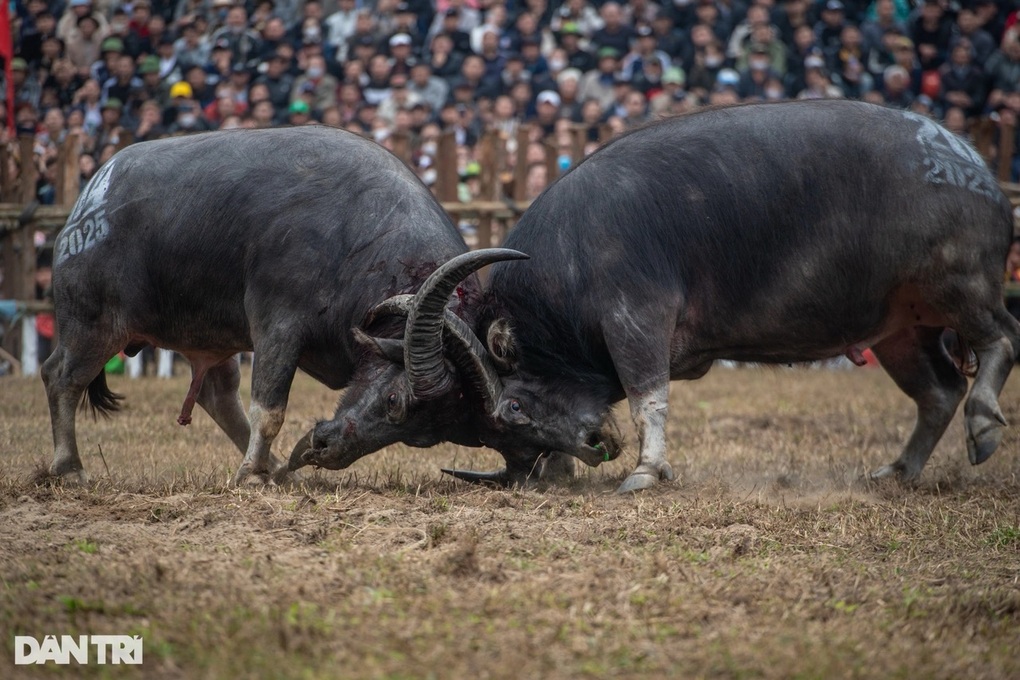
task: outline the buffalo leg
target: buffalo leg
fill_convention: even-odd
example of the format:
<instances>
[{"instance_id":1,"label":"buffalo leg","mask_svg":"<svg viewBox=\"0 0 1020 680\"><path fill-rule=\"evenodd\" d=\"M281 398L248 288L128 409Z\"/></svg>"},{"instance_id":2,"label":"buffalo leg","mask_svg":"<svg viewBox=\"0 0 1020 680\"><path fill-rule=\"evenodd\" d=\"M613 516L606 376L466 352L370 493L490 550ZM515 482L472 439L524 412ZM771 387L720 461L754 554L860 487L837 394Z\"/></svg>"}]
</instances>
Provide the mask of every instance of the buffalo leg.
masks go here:
<instances>
[{"instance_id":1,"label":"buffalo leg","mask_svg":"<svg viewBox=\"0 0 1020 680\"><path fill-rule=\"evenodd\" d=\"M914 401L917 407L917 421L907 444L897 460L874 471L869 476L873 479L894 476L904 482L911 482L917 479L936 445L946 430L967 390L967 381L958 371L941 345L942 328L914 327L900 332L875 345L873 351L881 364L900 388Z\"/></svg>"},{"instance_id":2,"label":"buffalo leg","mask_svg":"<svg viewBox=\"0 0 1020 680\"><path fill-rule=\"evenodd\" d=\"M104 368L106 361L120 348L103 345L103 337L84 333L79 327L65 323L61 330L61 341L42 367L41 371L49 406L54 447L54 457L50 470L51 475L87 484L88 478L80 458L76 442L76 411L80 398L92 380L96 378ZM69 346L66 342L67 338L76 338L75 344Z\"/></svg>"},{"instance_id":3,"label":"buffalo leg","mask_svg":"<svg viewBox=\"0 0 1020 680\"><path fill-rule=\"evenodd\" d=\"M224 362L209 368L197 397L197 402L226 434L242 454L246 452L250 438L250 426L239 395L240 371L237 358L233 357Z\"/></svg>"},{"instance_id":4,"label":"buffalo leg","mask_svg":"<svg viewBox=\"0 0 1020 680\"><path fill-rule=\"evenodd\" d=\"M978 317L974 323L962 322L956 326L958 332L970 346L978 360L978 367L972 388L965 404L965 427L969 461L975 465L982 463L994 453L1002 439L1002 428L1007 425L998 403L998 397L1020 352L1020 323L1009 314L999 300L985 319Z\"/></svg>"},{"instance_id":5,"label":"buffalo leg","mask_svg":"<svg viewBox=\"0 0 1020 680\"><path fill-rule=\"evenodd\" d=\"M197 397L197 403L203 408L243 454L247 453L251 430L239 393L240 381L239 357L235 356L209 369ZM270 453L270 468L279 469L282 463Z\"/></svg>"},{"instance_id":6,"label":"buffalo leg","mask_svg":"<svg viewBox=\"0 0 1020 680\"><path fill-rule=\"evenodd\" d=\"M635 394L628 390L628 401L630 405L631 414L639 436L640 450L638 465L617 490L618 493L625 493L653 487L661 480L674 480L674 474L666 458L666 420L668 408L668 383L664 380L662 384L646 392Z\"/></svg>"},{"instance_id":7,"label":"buffalo leg","mask_svg":"<svg viewBox=\"0 0 1020 680\"><path fill-rule=\"evenodd\" d=\"M233 479L233 484L238 485L251 475L257 475L273 481L279 461L271 454L271 445L283 425L291 385L296 371L298 351L282 342L268 341L256 344L252 377L252 397L249 412L250 435L243 461Z\"/></svg>"}]
</instances>

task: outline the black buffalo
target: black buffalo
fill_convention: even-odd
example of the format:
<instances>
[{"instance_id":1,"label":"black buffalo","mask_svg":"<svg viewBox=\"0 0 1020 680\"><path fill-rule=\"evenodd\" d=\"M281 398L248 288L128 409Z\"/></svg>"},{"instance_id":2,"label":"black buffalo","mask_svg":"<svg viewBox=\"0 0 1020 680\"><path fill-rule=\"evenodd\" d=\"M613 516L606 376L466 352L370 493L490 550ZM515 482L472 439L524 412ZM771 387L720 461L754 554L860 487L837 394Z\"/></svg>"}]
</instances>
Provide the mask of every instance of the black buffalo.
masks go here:
<instances>
[{"instance_id":1,"label":"black buffalo","mask_svg":"<svg viewBox=\"0 0 1020 680\"><path fill-rule=\"evenodd\" d=\"M965 408L966 443L971 463L982 463L998 448L1005 420L996 401L1020 349L1020 328L1002 303L1002 270L1013 229L1011 207L975 150L925 117L857 102L820 101L713 109L664 121L624 135L581 163L537 198L508 237L506 246L532 255L528 262L494 265L478 312L474 338L446 340L474 352L478 361L437 367L436 371L474 370L470 380L485 390L475 401L478 438L505 455L507 469L494 474L455 473L467 479L521 480L545 451L563 451L595 465L613 453L605 447L604 422L610 405L626 397L640 438L640 462L619 490L639 490L674 477L666 456L665 422L670 379L698 379L719 359L776 364L810 361L845 355L858 362L869 346L895 381L918 405L917 424L899 459L872 474L916 480L969 388L961 369L970 347L979 363ZM940 340L946 328L955 329L964 348L951 357Z\"/></svg>"},{"instance_id":2,"label":"black buffalo","mask_svg":"<svg viewBox=\"0 0 1020 680\"><path fill-rule=\"evenodd\" d=\"M375 352L379 344L403 331L403 317L374 308L395 295L415 291L437 265L467 251L462 238L428 190L398 159L366 139L322 126L286 129L223 132L149 142L128 147L108 161L86 187L56 242L53 284L59 342L43 369L56 449L51 474L86 480L75 439L75 407L84 391L93 409L106 413L117 408L120 397L109 390L102 367L110 356L123 350L133 355L148 343L175 350L191 361L193 379L178 421L187 425L197 401L245 455L233 483L255 474L265 478L285 471L269 450L283 422L291 383L297 367L335 390L356 380L380 381L403 370ZM458 437L461 395L448 391L438 396L433 409L450 417L408 417L404 431L376 428L378 446L402 439L419 447ZM239 374L236 353L255 350L249 418L238 396ZM477 279L469 276L459 288L454 312L464 314L478 295ZM384 340L364 343L351 333L371 315L369 330ZM488 262L494 256L483 252L471 256Z\"/></svg>"}]
</instances>

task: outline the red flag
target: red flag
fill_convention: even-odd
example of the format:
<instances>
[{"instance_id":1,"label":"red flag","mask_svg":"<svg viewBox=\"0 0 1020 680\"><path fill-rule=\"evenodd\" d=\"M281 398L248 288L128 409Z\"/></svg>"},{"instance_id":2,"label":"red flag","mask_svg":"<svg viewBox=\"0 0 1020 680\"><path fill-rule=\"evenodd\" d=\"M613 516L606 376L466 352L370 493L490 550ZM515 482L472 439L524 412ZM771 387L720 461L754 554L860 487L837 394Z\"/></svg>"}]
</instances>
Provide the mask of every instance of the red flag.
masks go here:
<instances>
[{"instance_id":1,"label":"red flag","mask_svg":"<svg viewBox=\"0 0 1020 680\"><path fill-rule=\"evenodd\" d=\"M0 55L3 59L6 87L6 98L7 128L13 137L15 130L14 111L14 99L15 95L12 74L12 60L14 56L13 40L10 16L10 6L8 0L0 0Z\"/></svg>"}]
</instances>

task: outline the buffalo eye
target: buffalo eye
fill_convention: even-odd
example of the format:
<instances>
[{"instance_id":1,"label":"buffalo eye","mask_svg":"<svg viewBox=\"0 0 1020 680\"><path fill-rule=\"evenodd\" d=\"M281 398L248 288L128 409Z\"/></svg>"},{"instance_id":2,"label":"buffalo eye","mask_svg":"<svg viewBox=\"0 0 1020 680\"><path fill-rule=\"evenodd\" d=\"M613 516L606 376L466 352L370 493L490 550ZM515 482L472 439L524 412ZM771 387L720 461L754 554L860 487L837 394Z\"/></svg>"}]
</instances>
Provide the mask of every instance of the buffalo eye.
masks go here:
<instances>
[{"instance_id":1,"label":"buffalo eye","mask_svg":"<svg viewBox=\"0 0 1020 680\"><path fill-rule=\"evenodd\" d=\"M397 393L389 393L387 402L388 404L388 408L392 410L396 407L398 400Z\"/></svg>"},{"instance_id":2,"label":"buffalo eye","mask_svg":"<svg viewBox=\"0 0 1020 680\"><path fill-rule=\"evenodd\" d=\"M512 399L510 402L510 408L512 412L518 413L522 410L521 403L516 399Z\"/></svg>"}]
</instances>

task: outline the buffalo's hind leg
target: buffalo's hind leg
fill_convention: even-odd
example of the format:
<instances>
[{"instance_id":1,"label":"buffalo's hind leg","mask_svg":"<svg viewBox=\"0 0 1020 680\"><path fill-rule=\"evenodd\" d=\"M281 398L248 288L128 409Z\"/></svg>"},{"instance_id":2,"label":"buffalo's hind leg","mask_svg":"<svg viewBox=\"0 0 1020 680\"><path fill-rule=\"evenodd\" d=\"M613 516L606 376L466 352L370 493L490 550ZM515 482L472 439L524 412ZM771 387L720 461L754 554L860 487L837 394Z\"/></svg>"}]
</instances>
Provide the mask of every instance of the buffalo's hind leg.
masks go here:
<instances>
[{"instance_id":1,"label":"buffalo's hind leg","mask_svg":"<svg viewBox=\"0 0 1020 680\"><path fill-rule=\"evenodd\" d=\"M917 421L906 446L897 460L872 472L869 477L876 479L893 476L904 482L912 482L917 479L936 445L946 430L967 390L967 380L961 376L943 348L941 340L942 328L916 327L901 331L872 347L876 357L899 387L915 401L917 408Z\"/></svg>"},{"instance_id":2,"label":"buffalo's hind leg","mask_svg":"<svg viewBox=\"0 0 1020 680\"><path fill-rule=\"evenodd\" d=\"M990 313L959 322L955 328L971 347L978 359L978 368L970 394L965 404L965 426L968 455L971 464L976 465L984 462L994 453L1002 439L1002 429L1007 424L998 403L998 397L1020 352L1020 324L1009 313L998 298Z\"/></svg>"},{"instance_id":3,"label":"buffalo's hind leg","mask_svg":"<svg viewBox=\"0 0 1020 680\"><path fill-rule=\"evenodd\" d=\"M239 394L240 380L240 368L239 357L235 355L229 359L208 369L206 373L196 400L243 454L246 454L251 440L251 427L247 417ZM274 470L287 467L270 452L268 467Z\"/></svg>"},{"instance_id":4,"label":"buffalo's hind leg","mask_svg":"<svg viewBox=\"0 0 1020 680\"><path fill-rule=\"evenodd\" d=\"M49 471L52 476L79 483L87 483L88 478L81 460L76 442L76 411L83 393L91 386L98 396L104 399L109 407L115 408L115 397L107 388L103 372L106 361L120 349L101 334L89 333L75 325L65 322L61 327L61 340L41 369L51 417L51 425L54 444L54 457Z\"/></svg>"}]
</instances>

